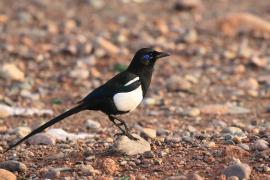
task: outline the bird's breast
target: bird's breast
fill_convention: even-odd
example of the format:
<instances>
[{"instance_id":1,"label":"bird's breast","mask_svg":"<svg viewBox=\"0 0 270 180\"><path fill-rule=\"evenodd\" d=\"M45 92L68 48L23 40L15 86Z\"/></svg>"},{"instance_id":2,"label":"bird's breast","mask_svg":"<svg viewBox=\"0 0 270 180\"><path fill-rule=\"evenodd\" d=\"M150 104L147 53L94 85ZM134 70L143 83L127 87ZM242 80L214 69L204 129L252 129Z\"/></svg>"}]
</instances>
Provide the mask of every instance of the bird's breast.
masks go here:
<instances>
[{"instance_id":1,"label":"bird's breast","mask_svg":"<svg viewBox=\"0 0 270 180\"><path fill-rule=\"evenodd\" d=\"M140 86L133 90L134 91L118 93L113 96L113 100L116 107L118 111L121 111L126 112L134 110L142 101L143 99L143 93L141 85Z\"/></svg>"}]
</instances>

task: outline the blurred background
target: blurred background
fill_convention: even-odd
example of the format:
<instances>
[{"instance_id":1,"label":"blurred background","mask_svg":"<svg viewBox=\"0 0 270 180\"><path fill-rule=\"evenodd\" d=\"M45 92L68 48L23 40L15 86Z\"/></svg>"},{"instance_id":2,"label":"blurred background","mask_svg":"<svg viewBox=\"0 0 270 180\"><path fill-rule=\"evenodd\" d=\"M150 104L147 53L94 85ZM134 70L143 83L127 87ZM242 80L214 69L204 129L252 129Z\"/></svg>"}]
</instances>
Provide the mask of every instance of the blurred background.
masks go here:
<instances>
[{"instance_id":1,"label":"blurred background","mask_svg":"<svg viewBox=\"0 0 270 180\"><path fill-rule=\"evenodd\" d=\"M177 0L66 0L59 1L47 0L0 0L0 148L5 148L8 144L25 135L33 128L72 106L93 89L125 69L138 49L145 47L150 47L171 53L170 57L158 62L149 93L141 107L133 113L124 117L131 128L138 132L147 127L159 137L168 140L153 148L156 153L163 151L170 155L157 157L161 162L144 162L156 165L152 167L139 165L131 170L123 164L115 176L128 175L138 171L142 176L159 178L177 175L185 175L196 172L202 176L208 178L220 176L227 165L231 163L236 153L238 158L254 170L252 174L246 172L250 178L269 178L269 155L255 153L269 151L270 133L269 113L270 109L270 2L266 0ZM94 147L98 151L107 147L112 140L108 140L117 130L111 127L105 116L97 112L83 112L55 126L73 133L85 132L97 134L95 140L101 144L95 146L84 141L80 142L90 149ZM40 146L29 146L23 145L18 156L1 156L1 161L14 158L28 164L36 161L35 153L42 155L59 151L60 146L49 146L47 152ZM33 173L38 177L42 177L41 167L56 166L65 164L69 167L75 166L74 159L63 162L59 160L51 164L43 159L42 164L31 168L26 174L17 176L30 178ZM33 153L25 157L26 146ZM98 123L96 129L89 129L94 122ZM153 170L153 168L166 170L166 172ZM117 157L115 161L121 161L121 157ZM224 155L218 157L219 152ZM263 148L257 149L260 144ZM78 158L83 161L83 156Z\"/></svg>"}]
</instances>

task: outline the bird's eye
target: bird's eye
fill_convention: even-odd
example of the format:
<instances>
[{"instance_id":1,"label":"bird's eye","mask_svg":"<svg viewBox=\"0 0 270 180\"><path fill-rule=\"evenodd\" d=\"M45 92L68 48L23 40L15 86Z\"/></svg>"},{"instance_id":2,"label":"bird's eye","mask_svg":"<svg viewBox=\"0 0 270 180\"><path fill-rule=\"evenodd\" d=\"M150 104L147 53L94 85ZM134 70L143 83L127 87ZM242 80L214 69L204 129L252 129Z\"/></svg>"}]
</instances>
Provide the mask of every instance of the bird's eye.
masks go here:
<instances>
[{"instance_id":1,"label":"bird's eye","mask_svg":"<svg viewBox=\"0 0 270 180\"><path fill-rule=\"evenodd\" d=\"M143 59L147 61L151 60L150 59L150 55L147 54L143 56Z\"/></svg>"}]
</instances>

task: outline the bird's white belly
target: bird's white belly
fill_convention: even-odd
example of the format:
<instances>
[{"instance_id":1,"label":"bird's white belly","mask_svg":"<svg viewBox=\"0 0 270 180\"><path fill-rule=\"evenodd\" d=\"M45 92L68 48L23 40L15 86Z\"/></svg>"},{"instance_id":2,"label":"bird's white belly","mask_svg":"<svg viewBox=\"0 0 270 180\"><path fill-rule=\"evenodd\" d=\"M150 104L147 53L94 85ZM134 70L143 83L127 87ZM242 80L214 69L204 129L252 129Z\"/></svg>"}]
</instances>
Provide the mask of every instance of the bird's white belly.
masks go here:
<instances>
[{"instance_id":1,"label":"bird's white belly","mask_svg":"<svg viewBox=\"0 0 270 180\"><path fill-rule=\"evenodd\" d=\"M131 111L135 109L141 102L143 99L143 93L142 88L140 85L139 87L132 91L128 92L118 93L113 96L113 100L116 107L118 111Z\"/></svg>"}]
</instances>

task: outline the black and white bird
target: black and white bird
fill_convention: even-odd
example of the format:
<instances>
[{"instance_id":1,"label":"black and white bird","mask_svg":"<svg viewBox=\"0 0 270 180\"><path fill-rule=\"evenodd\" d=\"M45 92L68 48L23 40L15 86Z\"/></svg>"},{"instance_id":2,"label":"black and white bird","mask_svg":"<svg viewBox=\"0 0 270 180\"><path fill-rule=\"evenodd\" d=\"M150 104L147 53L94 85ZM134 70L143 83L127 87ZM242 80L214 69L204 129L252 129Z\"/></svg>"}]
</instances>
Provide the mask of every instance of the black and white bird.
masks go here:
<instances>
[{"instance_id":1,"label":"black and white bird","mask_svg":"<svg viewBox=\"0 0 270 180\"><path fill-rule=\"evenodd\" d=\"M154 50L150 48L143 48L137 51L130 64L126 70L118 74L104 84L89 93L86 97L79 101L77 105L71 109L61 114L34 130L26 136L14 144L9 147L5 152L21 143L30 137L38 133L69 116L84 110L92 110L101 111L107 115L108 117L122 132L117 135L125 135L129 138L133 140L137 140L137 138L133 137L130 133L128 128L125 122L116 115L124 114L133 111L142 101L145 96L150 84L155 63L156 63L157 59L164 57L169 56L169 54L164 52L159 52Z\"/></svg>"}]
</instances>

